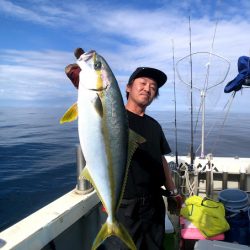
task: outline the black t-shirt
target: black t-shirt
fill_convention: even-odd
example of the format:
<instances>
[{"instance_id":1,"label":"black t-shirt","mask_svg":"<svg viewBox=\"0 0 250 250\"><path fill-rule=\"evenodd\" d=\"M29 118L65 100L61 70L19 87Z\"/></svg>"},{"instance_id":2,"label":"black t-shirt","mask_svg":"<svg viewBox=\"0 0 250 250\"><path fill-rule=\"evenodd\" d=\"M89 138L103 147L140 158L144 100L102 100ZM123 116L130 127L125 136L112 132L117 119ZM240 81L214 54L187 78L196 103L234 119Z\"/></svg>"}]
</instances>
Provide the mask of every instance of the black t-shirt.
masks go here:
<instances>
[{"instance_id":1,"label":"black t-shirt","mask_svg":"<svg viewBox=\"0 0 250 250\"><path fill-rule=\"evenodd\" d=\"M134 154L129 168L127 181L125 191L123 198L125 199L129 199L146 195L150 195L158 192L160 187L164 184L165 179L164 170L162 164L162 155L169 154L171 150L159 123L151 117L147 115L141 116L135 114L131 112L127 111L128 116L128 120L130 129L131 129L145 138L146 142L140 144L138 148Z\"/></svg>"}]
</instances>

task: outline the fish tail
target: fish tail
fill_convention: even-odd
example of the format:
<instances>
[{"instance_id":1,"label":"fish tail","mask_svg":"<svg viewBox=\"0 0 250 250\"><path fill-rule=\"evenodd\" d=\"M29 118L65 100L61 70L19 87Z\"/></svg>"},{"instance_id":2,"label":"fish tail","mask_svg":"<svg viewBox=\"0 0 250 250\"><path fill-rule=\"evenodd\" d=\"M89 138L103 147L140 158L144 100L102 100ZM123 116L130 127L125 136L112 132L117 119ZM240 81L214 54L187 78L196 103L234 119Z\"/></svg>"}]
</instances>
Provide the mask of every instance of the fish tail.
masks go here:
<instances>
[{"instance_id":1,"label":"fish tail","mask_svg":"<svg viewBox=\"0 0 250 250\"><path fill-rule=\"evenodd\" d=\"M123 225L116 221L112 223L110 223L106 222L102 227L97 236L96 237L96 238L91 249L91 250L95 250L104 242L106 238L110 237L111 235L115 236L119 238L126 244L128 248L132 250L136 250L136 247L131 237L128 232Z\"/></svg>"}]
</instances>

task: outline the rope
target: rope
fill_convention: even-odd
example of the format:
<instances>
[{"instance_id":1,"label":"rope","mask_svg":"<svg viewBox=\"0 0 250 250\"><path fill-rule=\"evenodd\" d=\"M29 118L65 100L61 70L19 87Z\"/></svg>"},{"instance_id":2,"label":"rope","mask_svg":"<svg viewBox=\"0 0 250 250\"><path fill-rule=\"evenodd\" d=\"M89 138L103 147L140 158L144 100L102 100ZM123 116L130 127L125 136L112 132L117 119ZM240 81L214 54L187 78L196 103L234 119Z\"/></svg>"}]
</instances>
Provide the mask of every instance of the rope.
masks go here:
<instances>
[{"instance_id":1,"label":"rope","mask_svg":"<svg viewBox=\"0 0 250 250\"><path fill-rule=\"evenodd\" d=\"M197 186L198 188L197 178L195 178L194 176L193 181L191 181L189 168L189 164L185 163L181 165L179 170L185 173L183 174L185 175L180 176L179 173L177 173L182 180L182 182L180 186L181 191L182 195L186 196L187 197L198 194L197 193ZM187 191L187 192L184 191L188 190Z\"/></svg>"}]
</instances>

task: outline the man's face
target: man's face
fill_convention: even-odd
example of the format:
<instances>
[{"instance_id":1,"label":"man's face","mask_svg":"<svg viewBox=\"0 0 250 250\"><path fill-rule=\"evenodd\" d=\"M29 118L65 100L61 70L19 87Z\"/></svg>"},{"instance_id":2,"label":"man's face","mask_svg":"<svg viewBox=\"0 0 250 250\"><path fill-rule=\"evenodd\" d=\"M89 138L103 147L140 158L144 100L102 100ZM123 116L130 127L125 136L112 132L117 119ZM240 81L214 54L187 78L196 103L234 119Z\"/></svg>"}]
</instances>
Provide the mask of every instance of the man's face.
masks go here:
<instances>
[{"instance_id":1,"label":"man's face","mask_svg":"<svg viewBox=\"0 0 250 250\"><path fill-rule=\"evenodd\" d=\"M139 77L141 78L136 78L131 85L127 85L127 89L126 89L129 94L129 101L131 101L137 104L137 105L146 107L147 106L152 102L156 94L157 90L158 87L156 82L152 79L147 77Z\"/></svg>"}]
</instances>

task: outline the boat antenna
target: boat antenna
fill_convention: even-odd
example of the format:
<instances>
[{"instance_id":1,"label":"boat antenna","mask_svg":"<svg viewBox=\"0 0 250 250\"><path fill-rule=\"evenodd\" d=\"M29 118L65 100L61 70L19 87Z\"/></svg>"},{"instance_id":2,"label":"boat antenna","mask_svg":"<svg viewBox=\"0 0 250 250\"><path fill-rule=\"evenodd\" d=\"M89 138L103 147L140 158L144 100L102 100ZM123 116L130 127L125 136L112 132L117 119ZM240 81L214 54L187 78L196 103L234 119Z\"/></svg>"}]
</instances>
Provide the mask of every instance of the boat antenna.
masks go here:
<instances>
[{"instance_id":1,"label":"boat antenna","mask_svg":"<svg viewBox=\"0 0 250 250\"><path fill-rule=\"evenodd\" d=\"M191 141L190 150L191 164L191 168L193 168L194 158L193 140L193 106L193 80L192 82L193 77L192 60L192 49L191 32L191 19L189 15L189 43L190 65L190 96L191 120Z\"/></svg>"},{"instance_id":2,"label":"boat antenna","mask_svg":"<svg viewBox=\"0 0 250 250\"><path fill-rule=\"evenodd\" d=\"M176 164L177 168L179 167L178 160L178 145L177 140L178 142L177 137L177 115L176 108L177 110L176 99L176 90L175 73L175 60L174 41L172 38L172 44L173 60L173 77L174 93L174 116L175 132L175 150Z\"/></svg>"}]
</instances>

